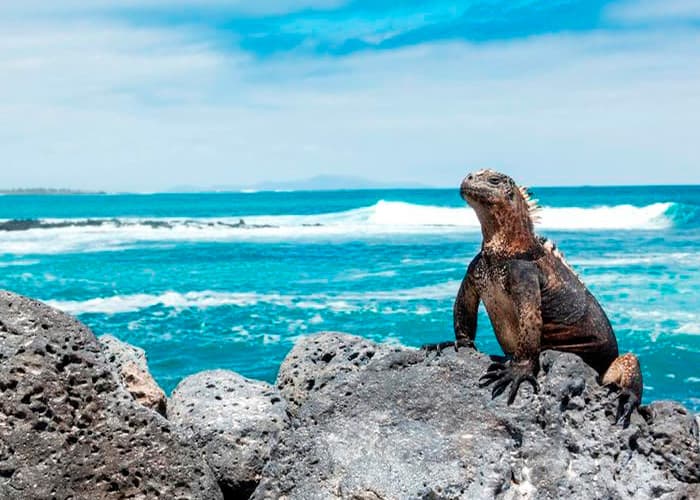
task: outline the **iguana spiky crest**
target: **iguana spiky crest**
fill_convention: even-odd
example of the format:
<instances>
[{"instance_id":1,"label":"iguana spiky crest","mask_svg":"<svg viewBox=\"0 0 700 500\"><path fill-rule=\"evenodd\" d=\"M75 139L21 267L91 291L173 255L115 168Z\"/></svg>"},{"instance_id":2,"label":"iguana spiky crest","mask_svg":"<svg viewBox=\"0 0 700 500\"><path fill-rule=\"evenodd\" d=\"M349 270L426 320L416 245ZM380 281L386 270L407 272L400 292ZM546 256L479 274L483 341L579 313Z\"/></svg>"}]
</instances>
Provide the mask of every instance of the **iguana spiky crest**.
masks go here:
<instances>
[{"instance_id":1,"label":"iguana spiky crest","mask_svg":"<svg viewBox=\"0 0 700 500\"><path fill-rule=\"evenodd\" d=\"M520 193L524 200L527 205L528 211L533 223L539 222L540 218L540 212L541 208L538 202L538 200L533 198L530 189L526 187L522 186L518 186Z\"/></svg>"}]
</instances>

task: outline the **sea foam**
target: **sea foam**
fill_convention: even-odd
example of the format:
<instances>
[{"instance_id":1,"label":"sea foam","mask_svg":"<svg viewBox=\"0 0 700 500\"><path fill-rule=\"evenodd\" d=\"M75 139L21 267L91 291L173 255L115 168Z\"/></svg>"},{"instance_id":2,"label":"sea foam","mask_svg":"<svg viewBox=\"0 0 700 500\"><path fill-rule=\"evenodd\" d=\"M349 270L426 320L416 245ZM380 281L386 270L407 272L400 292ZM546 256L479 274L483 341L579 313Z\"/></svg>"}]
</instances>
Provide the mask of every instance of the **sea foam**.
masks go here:
<instances>
[{"instance_id":1,"label":"sea foam","mask_svg":"<svg viewBox=\"0 0 700 500\"><path fill-rule=\"evenodd\" d=\"M435 234L479 231L479 223L473 210L468 207L449 207L420 205L403 202L382 200L371 206L340 212L305 215L240 216L221 218L159 218L147 219L131 218L94 220L60 220L42 221L50 224L22 230L1 231L0 253L18 255L118 250L146 243L161 242L175 242L280 241L307 239L352 239L373 238L388 235ZM671 212L678 212L677 206L669 202L637 207L630 205L605 206L589 208L571 207L543 207L539 212L538 230L660 230L673 226L674 220ZM59 223L59 227L49 225Z\"/></svg>"},{"instance_id":2,"label":"sea foam","mask_svg":"<svg viewBox=\"0 0 700 500\"><path fill-rule=\"evenodd\" d=\"M168 291L156 294L117 295L108 297L100 297L79 301L50 300L46 303L69 314L116 314L136 312L153 307L161 307L178 310L193 308L203 309L227 306L247 307L262 304L267 304L289 308L316 310L328 310L336 312L348 312L375 307L378 302L404 302L426 300L442 300L454 297L459 287L460 282L453 280L441 283L405 289L367 292L345 292L334 294L319 293L300 296L275 293L271 294L251 292L222 292L209 290L184 292Z\"/></svg>"}]
</instances>

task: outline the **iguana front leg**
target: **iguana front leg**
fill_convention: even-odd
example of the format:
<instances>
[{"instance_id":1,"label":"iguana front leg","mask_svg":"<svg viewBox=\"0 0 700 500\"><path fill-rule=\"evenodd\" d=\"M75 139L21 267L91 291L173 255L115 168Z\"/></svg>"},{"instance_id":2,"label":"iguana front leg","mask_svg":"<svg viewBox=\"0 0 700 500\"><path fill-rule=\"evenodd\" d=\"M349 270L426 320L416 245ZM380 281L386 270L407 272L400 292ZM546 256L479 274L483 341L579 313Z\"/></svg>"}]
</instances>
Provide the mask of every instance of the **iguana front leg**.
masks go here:
<instances>
[{"instance_id":1,"label":"iguana front leg","mask_svg":"<svg viewBox=\"0 0 700 500\"><path fill-rule=\"evenodd\" d=\"M455 341L450 341L424 345L422 348L428 351L440 351L445 348L450 347L454 347L456 351L461 347L474 347L474 342L476 334L478 310L480 300L475 281L474 274L477 263L480 258L480 253L471 262L461 284L453 306L453 321L455 336Z\"/></svg>"},{"instance_id":2,"label":"iguana front leg","mask_svg":"<svg viewBox=\"0 0 700 500\"><path fill-rule=\"evenodd\" d=\"M516 397L520 386L524 382L530 383L537 394L539 388L536 379L541 342L542 326L539 270L532 262L516 260L508 264L505 288L511 298L517 322L509 332L497 332L499 342L511 359L504 363L494 363L488 368L487 372L480 380L482 388L493 383L492 394L493 399L501 394L510 386L508 404L512 404ZM516 339L505 339L504 335L511 334L515 332ZM514 352L507 352L508 346L515 346Z\"/></svg>"},{"instance_id":3,"label":"iguana front leg","mask_svg":"<svg viewBox=\"0 0 700 500\"><path fill-rule=\"evenodd\" d=\"M473 262L463 280L457 295L453 308L453 324L455 335L455 344L456 348L465 346L474 347L477 326L478 310L480 300L473 274Z\"/></svg>"},{"instance_id":4,"label":"iguana front leg","mask_svg":"<svg viewBox=\"0 0 700 500\"><path fill-rule=\"evenodd\" d=\"M617 387L620 390L616 423L625 427L629 424L630 417L633 410L640 405L642 397L643 387L643 380L639 362L637 358L634 354L628 353L616 358L607 369L602 379L603 386Z\"/></svg>"}]
</instances>

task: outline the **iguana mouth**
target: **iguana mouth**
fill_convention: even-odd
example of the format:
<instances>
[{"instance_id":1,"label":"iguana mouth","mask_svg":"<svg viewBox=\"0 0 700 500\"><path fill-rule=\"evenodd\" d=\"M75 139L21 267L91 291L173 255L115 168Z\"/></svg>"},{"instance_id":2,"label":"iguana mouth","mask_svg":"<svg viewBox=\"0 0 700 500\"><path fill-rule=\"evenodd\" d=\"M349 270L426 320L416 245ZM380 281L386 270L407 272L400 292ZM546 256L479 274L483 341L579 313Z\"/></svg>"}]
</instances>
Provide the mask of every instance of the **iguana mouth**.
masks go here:
<instances>
[{"instance_id":1,"label":"iguana mouth","mask_svg":"<svg viewBox=\"0 0 700 500\"><path fill-rule=\"evenodd\" d=\"M460 194L463 200L468 201L467 197L477 200L482 200L485 198L481 190L475 187L465 183L464 182L460 188Z\"/></svg>"},{"instance_id":2,"label":"iguana mouth","mask_svg":"<svg viewBox=\"0 0 700 500\"><path fill-rule=\"evenodd\" d=\"M475 174L470 172L463 180L460 185L460 195L464 201L469 202L469 200L483 202L488 200L488 189L485 190L482 181L479 177L481 171Z\"/></svg>"}]
</instances>

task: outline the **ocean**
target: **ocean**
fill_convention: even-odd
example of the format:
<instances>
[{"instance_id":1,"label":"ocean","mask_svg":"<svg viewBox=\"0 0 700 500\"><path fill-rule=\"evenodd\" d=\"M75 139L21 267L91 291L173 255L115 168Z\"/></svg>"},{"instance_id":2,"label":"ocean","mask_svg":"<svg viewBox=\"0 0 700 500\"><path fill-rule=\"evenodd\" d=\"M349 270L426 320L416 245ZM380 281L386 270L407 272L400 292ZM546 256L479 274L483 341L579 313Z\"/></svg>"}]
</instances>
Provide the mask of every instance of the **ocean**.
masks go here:
<instances>
[{"instance_id":1,"label":"ocean","mask_svg":"<svg viewBox=\"0 0 700 500\"><path fill-rule=\"evenodd\" d=\"M335 330L411 346L452 339L452 303L469 260L479 251L480 233L476 217L460 198L456 189L301 192L249 192L241 193L0 196L0 287L39 299L78 317L99 335L109 333L146 350L153 375L168 393L185 376L206 369L227 368L253 378L273 381L281 361L299 337L323 330ZM532 189L542 206L538 232L553 239L608 313L622 350L638 354L645 378L644 402L671 398L700 411L700 186L598 187ZM482 306L477 337L478 349L491 353L501 352Z\"/></svg>"}]
</instances>

